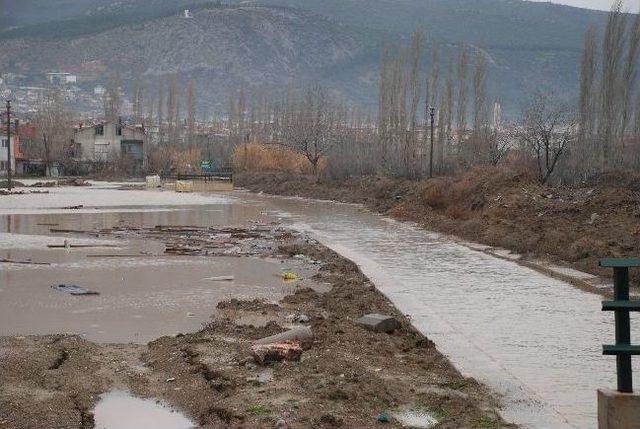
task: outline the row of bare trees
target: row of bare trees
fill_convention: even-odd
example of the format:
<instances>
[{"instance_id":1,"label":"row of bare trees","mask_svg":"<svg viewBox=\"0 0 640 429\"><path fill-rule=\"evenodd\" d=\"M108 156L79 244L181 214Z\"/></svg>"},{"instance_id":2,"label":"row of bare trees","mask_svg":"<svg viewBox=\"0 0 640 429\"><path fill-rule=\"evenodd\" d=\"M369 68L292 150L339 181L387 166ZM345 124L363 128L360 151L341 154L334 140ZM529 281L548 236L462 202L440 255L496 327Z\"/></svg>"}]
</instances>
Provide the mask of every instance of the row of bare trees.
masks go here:
<instances>
[{"instance_id":1,"label":"row of bare trees","mask_svg":"<svg viewBox=\"0 0 640 429\"><path fill-rule=\"evenodd\" d=\"M640 15L630 15L623 12L623 0L616 0L608 17L604 33L600 44L596 28L590 28L585 37L581 66L578 118L579 127L576 147L572 154L571 161L577 173L586 177L617 169L636 169L640 164L640 100L638 92L638 63L640 52Z\"/></svg>"}]
</instances>

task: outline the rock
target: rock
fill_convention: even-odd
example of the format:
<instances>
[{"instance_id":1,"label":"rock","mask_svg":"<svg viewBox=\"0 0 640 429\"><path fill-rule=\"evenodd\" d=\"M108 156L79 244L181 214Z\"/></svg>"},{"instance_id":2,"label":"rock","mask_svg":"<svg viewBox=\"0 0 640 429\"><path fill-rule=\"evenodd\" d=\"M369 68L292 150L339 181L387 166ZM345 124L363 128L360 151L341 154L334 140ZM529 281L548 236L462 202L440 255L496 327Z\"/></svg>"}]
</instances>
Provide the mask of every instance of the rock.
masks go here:
<instances>
[{"instance_id":1,"label":"rock","mask_svg":"<svg viewBox=\"0 0 640 429\"><path fill-rule=\"evenodd\" d=\"M167 378L165 381L168 383L175 382L176 379L173 377L169 377L171 378Z\"/></svg>"},{"instance_id":2,"label":"rock","mask_svg":"<svg viewBox=\"0 0 640 429\"><path fill-rule=\"evenodd\" d=\"M306 349L310 348L313 342L313 334L310 327L298 327L287 331L267 337L254 341L254 345L264 345L288 342L296 342Z\"/></svg>"},{"instance_id":3,"label":"rock","mask_svg":"<svg viewBox=\"0 0 640 429\"><path fill-rule=\"evenodd\" d=\"M304 314L298 314L294 319L294 321L298 323L309 323L310 321L310 317Z\"/></svg>"},{"instance_id":4,"label":"rock","mask_svg":"<svg viewBox=\"0 0 640 429\"><path fill-rule=\"evenodd\" d=\"M279 419L276 423L276 424L274 428L277 429L290 429L290 427L285 420L281 419Z\"/></svg>"},{"instance_id":5,"label":"rock","mask_svg":"<svg viewBox=\"0 0 640 429\"><path fill-rule=\"evenodd\" d=\"M590 219L586 222L591 225L593 224L600 219L600 215L599 215L596 213L592 213Z\"/></svg>"},{"instance_id":6,"label":"rock","mask_svg":"<svg viewBox=\"0 0 640 429\"><path fill-rule=\"evenodd\" d=\"M254 356L256 362L261 365L265 365L271 363L285 361L299 361L301 357L303 350L299 343L295 342L281 342L283 343L272 344L256 345L252 346L252 349Z\"/></svg>"},{"instance_id":7,"label":"rock","mask_svg":"<svg viewBox=\"0 0 640 429\"><path fill-rule=\"evenodd\" d=\"M363 327L368 330L375 332L381 332L390 333L399 328L400 324L394 317L378 314L369 314L362 317L356 321L357 324Z\"/></svg>"}]
</instances>

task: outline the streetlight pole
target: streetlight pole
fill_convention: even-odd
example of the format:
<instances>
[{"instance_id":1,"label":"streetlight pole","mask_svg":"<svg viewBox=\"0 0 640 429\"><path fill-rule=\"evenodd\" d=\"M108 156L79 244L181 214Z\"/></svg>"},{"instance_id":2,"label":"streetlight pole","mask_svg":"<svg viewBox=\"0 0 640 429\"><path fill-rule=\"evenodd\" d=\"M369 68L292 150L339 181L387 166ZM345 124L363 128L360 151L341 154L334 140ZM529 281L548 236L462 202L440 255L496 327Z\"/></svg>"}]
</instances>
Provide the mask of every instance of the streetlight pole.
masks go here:
<instances>
[{"instance_id":1,"label":"streetlight pole","mask_svg":"<svg viewBox=\"0 0 640 429\"><path fill-rule=\"evenodd\" d=\"M429 178L433 178L433 160L434 138L434 123L435 107L429 107L430 125L430 142L429 165Z\"/></svg>"},{"instance_id":2,"label":"streetlight pole","mask_svg":"<svg viewBox=\"0 0 640 429\"><path fill-rule=\"evenodd\" d=\"M7 187L10 192L12 189L12 184L11 153L11 100L7 100L6 103L7 125Z\"/></svg>"}]
</instances>

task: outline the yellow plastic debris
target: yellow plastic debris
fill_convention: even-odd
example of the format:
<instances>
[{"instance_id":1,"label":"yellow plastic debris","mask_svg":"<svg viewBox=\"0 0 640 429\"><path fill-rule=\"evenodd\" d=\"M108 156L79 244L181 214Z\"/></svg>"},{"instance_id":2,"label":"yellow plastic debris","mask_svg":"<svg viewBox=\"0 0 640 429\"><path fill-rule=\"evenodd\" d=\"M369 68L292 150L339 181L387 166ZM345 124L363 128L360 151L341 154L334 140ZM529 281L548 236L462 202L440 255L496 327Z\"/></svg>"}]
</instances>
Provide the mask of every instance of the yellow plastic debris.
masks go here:
<instances>
[{"instance_id":1,"label":"yellow plastic debris","mask_svg":"<svg viewBox=\"0 0 640 429\"><path fill-rule=\"evenodd\" d=\"M292 281L299 280L300 278L296 273L290 272L286 272L284 273L283 274L283 279L288 281Z\"/></svg>"}]
</instances>

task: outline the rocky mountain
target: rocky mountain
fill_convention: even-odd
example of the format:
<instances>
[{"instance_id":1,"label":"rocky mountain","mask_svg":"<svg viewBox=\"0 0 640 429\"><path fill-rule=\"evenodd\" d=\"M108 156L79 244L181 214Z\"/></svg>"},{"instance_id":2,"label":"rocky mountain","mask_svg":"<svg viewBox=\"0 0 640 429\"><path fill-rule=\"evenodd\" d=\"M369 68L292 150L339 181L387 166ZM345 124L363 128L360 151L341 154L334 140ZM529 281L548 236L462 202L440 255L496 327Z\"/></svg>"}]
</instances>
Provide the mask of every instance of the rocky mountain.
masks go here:
<instances>
[{"instance_id":1,"label":"rocky mountain","mask_svg":"<svg viewBox=\"0 0 640 429\"><path fill-rule=\"evenodd\" d=\"M245 1L171 0L1 0L0 16L5 25L0 33L0 70L36 76L52 70L81 69L83 64L97 62L104 65L104 72L94 79L104 81L109 71L117 70L129 85L139 75L153 81L174 73L182 80L194 78L198 84L201 102L220 110L226 106L228 94L243 84L249 90L267 90L312 82L321 82L342 93L351 100L371 107L376 101L377 74L383 42L404 43L416 28L421 28L428 40L439 42L442 48L442 69L457 54L462 42L471 46L473 55L484 55L489 61L489 79L492 98L502 103L504 113L514 115L535 90L547 90L565 98L576 97L577 73L583 35L589 25L603 26L605 13L550 4L517 0L262 0L258 3ZM430 66L429 46L426 42L423 63L425 69ZM193 19L184 19L179 13L186 8L193 10Z\"/></svg>"}]
</instances>

